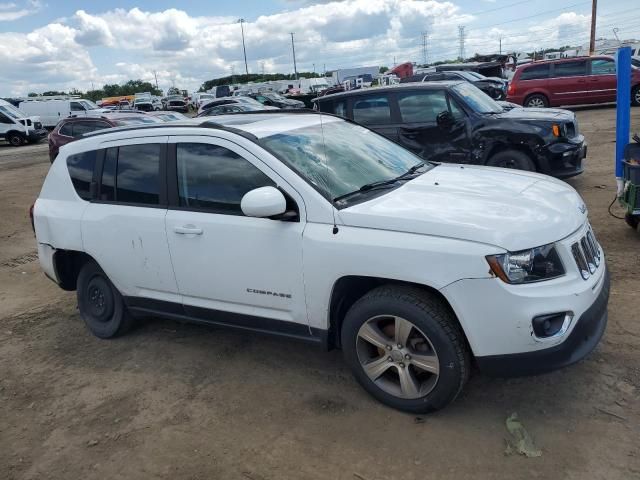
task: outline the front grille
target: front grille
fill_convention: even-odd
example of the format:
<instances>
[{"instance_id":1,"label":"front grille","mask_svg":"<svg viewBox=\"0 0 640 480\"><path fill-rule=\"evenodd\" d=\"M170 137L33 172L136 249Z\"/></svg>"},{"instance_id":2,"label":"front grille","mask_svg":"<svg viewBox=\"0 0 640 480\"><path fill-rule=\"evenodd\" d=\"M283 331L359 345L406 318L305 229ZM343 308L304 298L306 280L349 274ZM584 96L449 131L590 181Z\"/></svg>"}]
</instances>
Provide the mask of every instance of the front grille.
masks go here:
<instances>
[{"instance_id":1,"label":"front grille","mask_svg":"<svg viewBox=\"0 0 640 480\"><path fill-rule=\"evenodd\" d=\"M168 105L173 106L184 106L185 104L184 102L176 101L172 101L168 103L170 104Z\"/></svg>"},{"instance_id":2,"label":"front grille","mask_svg":"<svg viewBox=\"0 0 640 480\"><path fill-rule=\"evenodd\" d=\"M594 274L600 265L601 261L601 251L590 226L589 227L585 235L578 241L571 245L571 251L577 266L583 279L587 280L590 276Z\"/></svg>"}]
</instances>

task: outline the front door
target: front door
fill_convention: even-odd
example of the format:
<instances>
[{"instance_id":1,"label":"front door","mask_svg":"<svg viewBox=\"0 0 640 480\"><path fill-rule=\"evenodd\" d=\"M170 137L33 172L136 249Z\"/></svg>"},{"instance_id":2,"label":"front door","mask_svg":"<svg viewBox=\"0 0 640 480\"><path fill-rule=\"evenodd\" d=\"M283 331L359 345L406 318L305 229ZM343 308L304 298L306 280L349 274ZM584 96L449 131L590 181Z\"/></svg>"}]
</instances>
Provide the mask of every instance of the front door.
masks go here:
<instances>
[{"instance_id":1,"label":"front door","mask_svg":"<svg viewBox=\"0 0 640 480\"><path fill-rule=\"evenodd\" d=\"M402 121L398 129L399 142L406 148L414 152L427 160L442 162L468 163L470 150L467 129L467 120L466 115L453 98L449 97L444 89L422 89L397 93L396 97L398 108ZM454 120L452 125L438 125L437 116L444 112L449 113Z\"/></svg>"},{"instance_id":2,"label":"front door","mask_svg":"<svg viewBox=\"0 0 640 480\"><path fill-rule=\"evenodd\" d=\"M611 59L598 58L590 60L591 66L590 74L587 78L588 86L592 97L598 102L615 102L617 93L617 83L615 62Z\"/></svg>"},{"instance_id":3,"label":"front door","mask_svg":"<svg viewBox=\"0 0 640 480\"><path fill-rule=\"evenodd\" d=\"M305 305L302 266L302 235L305 224L304 206L301 197L278 176L248 151L229 141L210 137L171 137L168 185L171 204L166 219L166 232L179 291L183 295L184 309L189 316L210 321L261 330L277 331L299 336L308 336L309 332ZM293 221L246 217L239 206L242 198L248 191L264 186L276 186L284 192L292 206L299 210L299 218Z\"/></svg>"}]
</instances>

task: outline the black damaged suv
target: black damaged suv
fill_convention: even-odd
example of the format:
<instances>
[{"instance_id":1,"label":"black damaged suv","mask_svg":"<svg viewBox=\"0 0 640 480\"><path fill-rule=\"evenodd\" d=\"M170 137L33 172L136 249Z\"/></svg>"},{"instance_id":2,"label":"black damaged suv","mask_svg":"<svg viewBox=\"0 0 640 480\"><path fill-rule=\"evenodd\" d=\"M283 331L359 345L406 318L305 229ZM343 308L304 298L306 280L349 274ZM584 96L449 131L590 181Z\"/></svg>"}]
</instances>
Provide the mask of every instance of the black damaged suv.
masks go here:
<instances>
[{"instance_id":1,"label":"black damaged suv","mask_svg":"<svg viewBox=\"0 0 640 480\"><path fill-rule=\"evenodd\" d=\"M495 101L468 82L444 82L402 84L386 87L348 91L319 98L315 100L320 111L345 117L370 128L430 161L475 164L535 171L564 179L583 172L582 160L586 155L586 144L579 130L574 113L566 110L523 108Z\"/></svg>"}]
</instances>

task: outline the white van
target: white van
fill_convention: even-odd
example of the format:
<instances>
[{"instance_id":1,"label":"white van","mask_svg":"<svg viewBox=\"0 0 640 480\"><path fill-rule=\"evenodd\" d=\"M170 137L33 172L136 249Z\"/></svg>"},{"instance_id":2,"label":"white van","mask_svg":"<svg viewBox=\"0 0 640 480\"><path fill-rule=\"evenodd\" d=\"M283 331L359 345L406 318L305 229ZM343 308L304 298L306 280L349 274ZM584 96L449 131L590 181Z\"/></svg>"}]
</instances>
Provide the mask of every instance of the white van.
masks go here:
<instances>
[{"instance_id":1,"label":"white van","mask_svg":"<svg viewBox=\"0 0 640 480\"><path fill-rule=\"evenodd\" d=\"M38 117L27 117L10 103L0 99L0 139L4 139L14 146L20 146L27 142L37 142L46 137L48 133L43 127Z\"/></svg>"},{"instance_id":2,"label":"white van","mask_svg":"<svg viewBox=\"0 0 640 480\"><path fill-rule=\"evenodd\" d=\"M19 108L25 115L36 115L40 117L43 126L51 128L55 127L60 120L73 115L77 116L94 115L107 112L110 110L100 108L93 102L89 100L77 98L68 98L46 99L36 97L32 99L26 99L19 104Z\"/></svg>"}]
</instances>

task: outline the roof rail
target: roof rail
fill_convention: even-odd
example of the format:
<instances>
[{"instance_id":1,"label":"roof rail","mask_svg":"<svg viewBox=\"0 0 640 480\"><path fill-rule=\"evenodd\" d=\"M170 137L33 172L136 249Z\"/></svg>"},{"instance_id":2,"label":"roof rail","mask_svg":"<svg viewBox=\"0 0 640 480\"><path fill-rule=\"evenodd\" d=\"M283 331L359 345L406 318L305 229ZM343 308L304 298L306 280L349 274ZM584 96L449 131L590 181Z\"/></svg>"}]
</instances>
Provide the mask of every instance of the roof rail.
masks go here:
<instances>
[{"instance_id":1,"label":"roof rail","mask_svg":"<svg viewBox=\"0 0 640 480\"><path fill-rule=\"evenodd\" d=\"M22 101L37 101L58 100L74 100L81 99L81 95L49 95L47 96L25 97L16 97Z\"/></svg>"}]
</instances>

